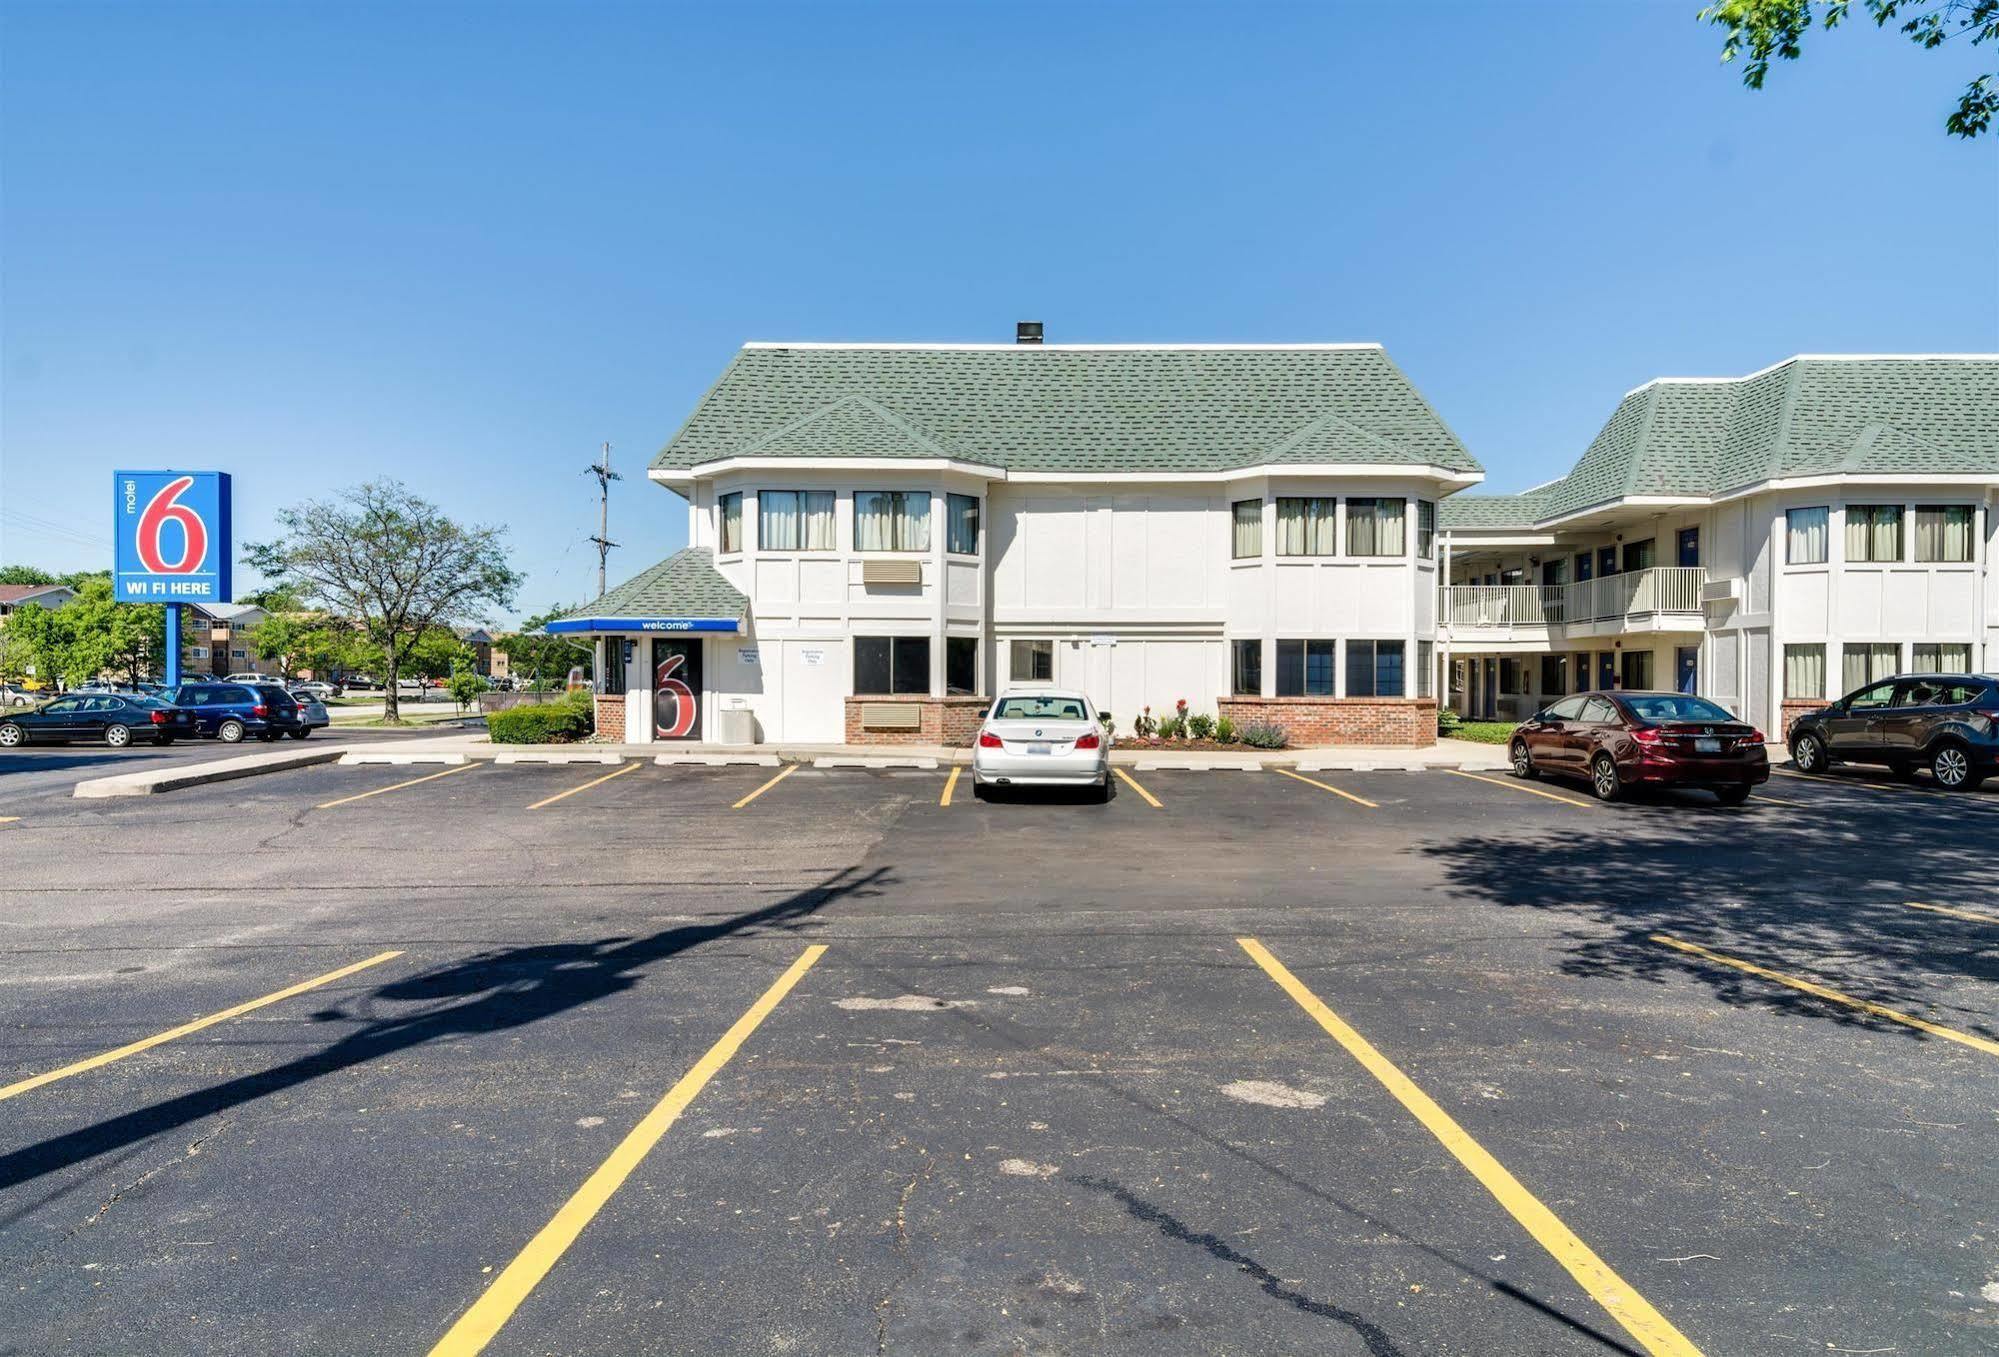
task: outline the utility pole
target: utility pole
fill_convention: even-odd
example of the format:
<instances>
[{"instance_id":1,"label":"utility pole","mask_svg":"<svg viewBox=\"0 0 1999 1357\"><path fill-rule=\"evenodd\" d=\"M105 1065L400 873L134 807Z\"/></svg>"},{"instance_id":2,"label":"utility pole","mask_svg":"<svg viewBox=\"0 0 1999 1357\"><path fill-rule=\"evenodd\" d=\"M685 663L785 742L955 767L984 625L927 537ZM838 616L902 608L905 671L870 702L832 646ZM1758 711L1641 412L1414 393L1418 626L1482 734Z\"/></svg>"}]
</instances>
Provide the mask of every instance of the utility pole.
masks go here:
<instances>
[{"instance_id":1,"label":"utility pole","mask_svg":"<svg viewBox=\"0 0 1999 1357\"><path fill-rule=\"evenodd\" d=\"M597 535L589 539L597 546L599 558L598 596L602 597L607 588L606 565L609 550L619 545L608 538L608 487L611 482L621 480L621 476L610 469L611 445L606 441L602 446L602 459L588 468L585 473L596 476L600 489L600 529Z\"/></svg>"}]
</instances>

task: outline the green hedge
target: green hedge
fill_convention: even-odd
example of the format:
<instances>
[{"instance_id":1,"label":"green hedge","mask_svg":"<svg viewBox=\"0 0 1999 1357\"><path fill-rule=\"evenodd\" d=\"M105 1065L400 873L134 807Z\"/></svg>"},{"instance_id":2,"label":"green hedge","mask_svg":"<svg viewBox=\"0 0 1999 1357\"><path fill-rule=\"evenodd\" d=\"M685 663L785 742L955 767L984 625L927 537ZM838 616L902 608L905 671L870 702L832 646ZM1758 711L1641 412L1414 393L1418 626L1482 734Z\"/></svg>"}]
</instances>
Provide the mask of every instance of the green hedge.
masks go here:
<instances>
[{"instance_id":1,"label":"green hedge","mask_svg":"<svg viewBox=\"0 0 1999 1357\"><path fill-rule=\"evenodd\" d=\"M487 726L491 741L496 744L533 744L568 742L588 736L593 730L593 708L587 697L581 701L569 699L548 703L522 705L487 714Z\"/></svg>"}]
</instances>

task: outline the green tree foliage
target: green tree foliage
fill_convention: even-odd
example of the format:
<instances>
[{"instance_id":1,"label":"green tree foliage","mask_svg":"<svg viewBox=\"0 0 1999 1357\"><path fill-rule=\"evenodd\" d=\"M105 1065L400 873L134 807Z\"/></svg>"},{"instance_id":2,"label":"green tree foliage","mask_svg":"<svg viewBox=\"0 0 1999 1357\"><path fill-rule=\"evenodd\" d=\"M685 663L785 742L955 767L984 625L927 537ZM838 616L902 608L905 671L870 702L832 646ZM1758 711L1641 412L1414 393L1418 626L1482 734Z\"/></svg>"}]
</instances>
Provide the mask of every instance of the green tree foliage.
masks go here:
<instances>
[{"instance_id":1,"label":"green tree foliage","mask_svg":"<svg viewBox=\"0 0 1999 1357\"><path fill-rule=\"evenodd\" d=\"M1816 22L1829 31L1848 19L1855 0L1748 0L1720 0L1698 12L1702 20L1728 29L1721 60L1729 63L1746 50L1749 58L1742 73L1745 86L1762 89L1773 59L1794 60L1801 56L1803 39ZM1973 46L1999 39L1999 0L1859 0L1878 28L1894 27L1924 49L1934 49L1961 38ZM1999 74L1984 74L1969 82L1945 122L1946 132L1969 139L1988 131L1999 108Z\"/></svg>"},{"instance_id":2,"label":"green tree foliage","mask_svg":"<svg viewBox=\"0 0 1999 1357\"><path fill-rule=\"evenodd\" d=\"M81 579L76 597L53 610L31 603L16 609L7 620L11 646L21 646L23 667L31 663L38 678L76 685L109 674L133 683L153 672L164 656L165 610L161 605L122 604L114 600L108 575L100 574Z\"/></svg>"},{"instance_id":3,"label":"green tree foliage","mask_svg":"<svg viewBox=\"0 0 1999 1357\"><path fill-rule=\"evenodd\" d=\"M16 564L0 566L0 585L48 585L57 583L56 577L38 568L25 565Z\"/></svg>"},{"instance_id":4,"label":"green tree foliage","mask_svg":"<svg viewBox=\"0 0 1999 1357\"><path fill-rule=\"evenodd\" d=\"M549 622L571 610L558 606L525 619L516 633L496 638L492 646L508 656L510 672L517 678L536 688L557 686L565 679L571 668L580 666L587 677L594 667L594 648L587 643L566 636L545 634L541 629Z\"/></svg>"},{"instance_id":5,"label":"green tree foliage","mask_svg":"<svg viewBox=\"0 0 1999 1357\"><path fill-rule=\"evenodd\" d=\"M449 627L434 627L427 630L412 647L404 666L406 672L422 678L443 678L460 668L472 669L475 657L473 651L462 642L454 630Z\"/></svg>"},{"instance_id":6,"label":"green tree foliage","mask_svg":"<svg viewBox=\"0 0 1999 1357\"><path fill-rule=\"evenodd\" d=\"M504 527L462 526L396 481L368 482L333 499L303 502L277 514L281 534L269 542L245 544L245 558L261 574L290 588L303 600L351 621L360 635L382 652L386 722L400 721L396 681L427 633L490 608L508 607L521 580L504 557Z\"/></svg>"},{"instance_id":7,"label":"green tree foliage","mask_svg":"<svg viewBox=\"0 0 1999 1357\"><path fill-rule=\"evenodd\" d=\"M259 605L267 609L266 617L248 633L248 643L258 658L276 661L282 674L291 678L308 669L316 676L362 669L376 652L353 627L322 612L305 609L296 596L275 596L268 590Z\"/></svg>"},{"instance_id":8,"label":"green tree foliage","mask_svg":"<svg viewBox=\"0 0 1999 1357\"><path fill-rule=\"evenodd\" d=\"M487 683L468 665L462 665L454 669L447 685L447 692L460 709L466 708L482 693L486 691Z\"/></svg>"}]
</instances>

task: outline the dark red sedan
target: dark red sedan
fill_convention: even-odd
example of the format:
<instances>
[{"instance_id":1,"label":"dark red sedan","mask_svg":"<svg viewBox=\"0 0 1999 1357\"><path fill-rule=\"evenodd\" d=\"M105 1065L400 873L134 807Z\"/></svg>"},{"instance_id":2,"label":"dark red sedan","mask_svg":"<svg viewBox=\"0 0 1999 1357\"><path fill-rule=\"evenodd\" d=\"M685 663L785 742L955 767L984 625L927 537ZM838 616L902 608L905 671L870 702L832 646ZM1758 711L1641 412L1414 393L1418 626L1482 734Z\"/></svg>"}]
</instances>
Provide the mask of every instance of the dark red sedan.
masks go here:
<instances>
[{"instance_id":1,"label":"dark red sedan","mask_svg":"<svg viewBox=\"0 0 1999 1357\"><path fill-rule=\"evenodd\" d=\"M1710 790L1725 804L1739 804L1770 775L1763 733L1708 699L1679 693L1618 691L1577 694L1562 698L1518 726L1509 741L1513 775L1531 780L1545 773L1586 779L1598 800L1613 801L1634 785L1666 785Z\"/></svg>"}]
</instances>

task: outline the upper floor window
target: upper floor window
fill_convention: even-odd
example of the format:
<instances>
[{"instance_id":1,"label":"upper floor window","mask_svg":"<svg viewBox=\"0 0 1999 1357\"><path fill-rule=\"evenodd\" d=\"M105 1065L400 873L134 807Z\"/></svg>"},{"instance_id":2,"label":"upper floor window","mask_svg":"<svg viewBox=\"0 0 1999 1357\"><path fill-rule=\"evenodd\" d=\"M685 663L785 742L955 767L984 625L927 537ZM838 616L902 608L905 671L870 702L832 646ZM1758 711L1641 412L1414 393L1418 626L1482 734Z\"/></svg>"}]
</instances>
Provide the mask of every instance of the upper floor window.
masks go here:
<instances>
[{"instance_id":1,"label":"upper floor window","mask_svg":"<svg viewBox=\"0 0 1999 1357\"><path fill-rule=\"evenodd\" d=\"M742 551L742 493L735 492L722 495L719 500L719 550L723 555Z\"/></svg>"},{"instance_id":2,"label":"upper floor window","mask_svg":"<svg viewBox=\"0 0 1999 1357\"><path fill-rule=\"evenodd\" d=\"M1436 503L1420 499L1417 503L1417 535L1416 550L1418 558L1425 560L1432 559L1435 553L1436 517Z\"/></svg>"},{"instance_id":3,"label":"upper floor window","mask_svg":"<svg viewBox=\"0 0 1999 1357\"><path fill-rule=\"evenodd\" d=\"M1698 527L1687 527L1679 530L1677 537L1677 564L1681 567L1696 567L1700 565L1700 531Z\"/></svg>"},{"instance_id":4,"label":"upper floor window","mask_svg":"<svg viewBox=\"0 0 1999 1357\"><path fill-rule=\"evenodd\" d=\"M977 497L950 493L947 497L947 550L954 554L976 555L979 549L980 517L980 502Z\"/></svg>"},{"instance_id":5,"label":"upper floor window","mask_svg":"<svg viewBox=\"0 0 1999 1357\"><path fill-rule=\"evenodd\" d=\"M1824 505L1790 510L1786 512L1787 563L1792 565L1823 564L1828 561L1829 511Z\"/></svg>"},{"instance_id":6,"label":"upper floor window","mask_svg":"<svg viewBox=\"0 0 1999 1357\"><path fill-rule=\"evenodd\" d=\"M1585 551L1576 554L1574 558L1575 570L1575 577L1577 582L1585 582L1593 579L1593 557L1590 552Z\"/></svg>"},{"instance_id":7,"label":"upper floor window","mask_svg":"<svg viewBox=\"0 0 1999 1357\"><path fill-rule=\"evenodd\" d=\"M1652 568L1655 564L1655 539L1649 539L1624 544L1622 551L1622 567L1625 572L1633 572Z\"/></svg>"},{"instance_id":8,"label":"upper floor window","mask_svg":"<svg viewBox=\"0 0 1999 1357\"><path fill-rule=\"evenodd\" d=\"M1600 577L1608 577L1618 573L1618 548L1614 545L1598 548L1597 572Z\"/></svg>"},{"instance_id":9,"label":"upper floor window","mask_svg":"<svg viewBox=\"0 0 1999 1357\"><path fill-rule=\"evenodd\" d=\"M929 549L930 495L926 492L894 491L857 491L854 495L855 529L855 548L859 551L921 552Z\"/></svg>"},{"instance_id":10,"label":"upper floor window","mask_svg":"<svg viewBox=\"0 0 1999 1357\"><path fill-rule=\"evenodd\" d=\"M1915 510L1915 560L1927 563L1966 563L1973 560L1974 509L1968 505L1920 506Z\"/></svg>"},{"instance_id":11,"label":"upper floor window","mask_svg":"<svg viewBox=\"0 0 1999 1357\"><path fill-rule=\"evenodd\" d=\"M1405 551L1405 500L1384 498L1350 498L1347 502L1348 536L1348 554L1352 556L1402 556Z\"/></svg>"},{"instance_id":12,"label":"upper floor window","mask_svg":"<svg viewBox=\"0 0 1999 1357\"><path fill-rule=\"evenodd\" d=\"M759 551L831 551L835 545L834 510L835 496L833 491L764 490L759 493Z\"/></svg>"},{"instance_id":13,"label":"upper floor window","mask_svg":"<svg viewBox=\"0 0 1999 1357\"><path fill-rule=\"evenodd\" d=\"M1281 556L1331 556L1337 554L1337 500L1333 497L1278 497L1277 502L1277 554Z\"/></svg>"},{"instance_id":14,"label":"upper floor window","mask_svg":"<svg viewBox=\"0 0 1999 1357\"><path fill-rule=\"evenodd\" d=\"M1845 551L1848 562L1895 562L1902 560L1903 510L1901 505L1849 505L1846 509Z\"/></svg>"},{"instance_id":15,"label":"upper floor window","mask_svg":"<svg viewBox=\"0 0 1999 1357\"><path fill-rule=\"evenodd\" d=\"M1232 559L1260 558L1262 554L1262 500L1239 500L1232 504Z\"/></svg>"}]
</instances>

